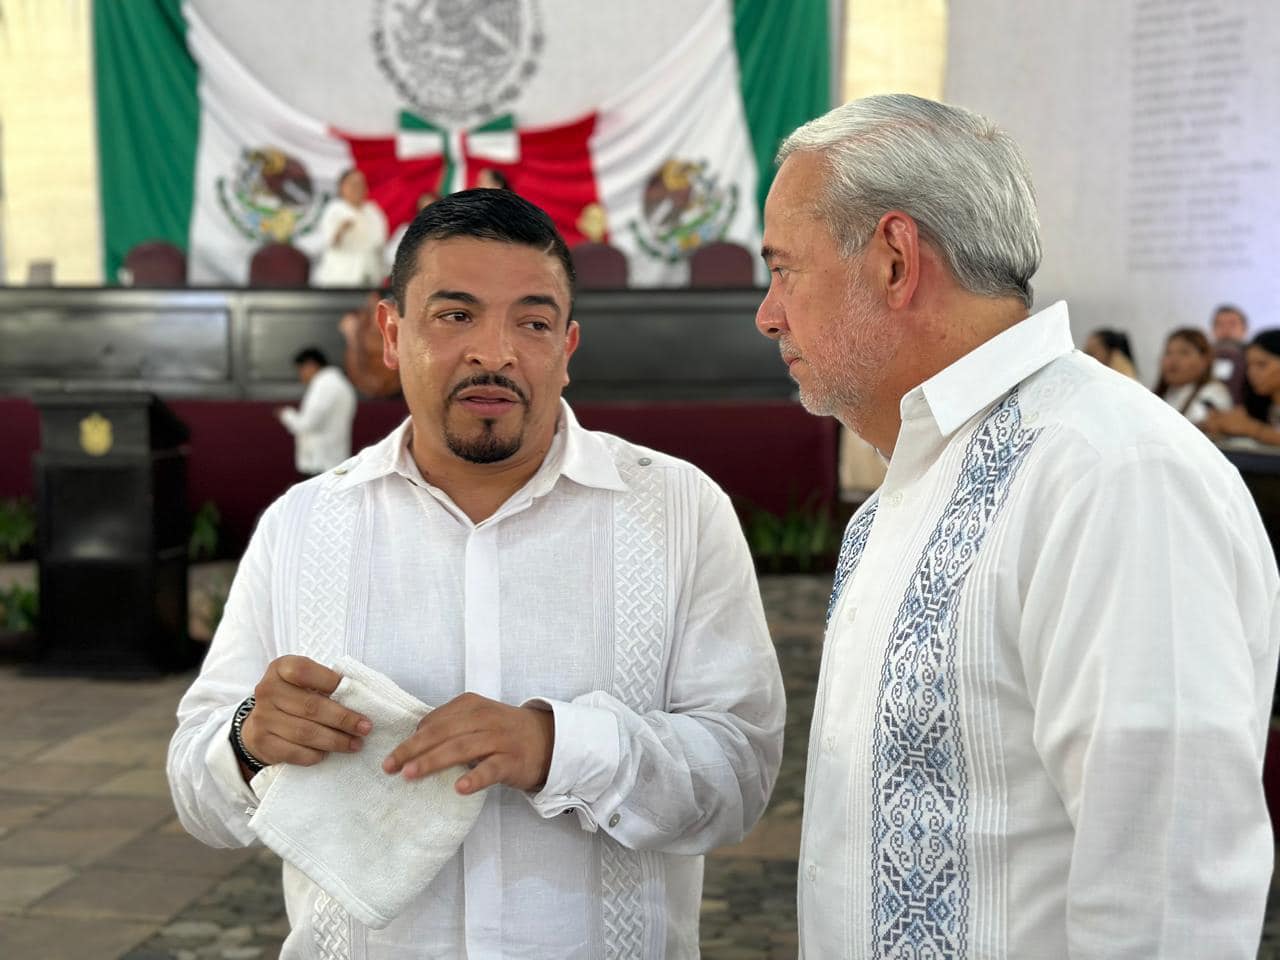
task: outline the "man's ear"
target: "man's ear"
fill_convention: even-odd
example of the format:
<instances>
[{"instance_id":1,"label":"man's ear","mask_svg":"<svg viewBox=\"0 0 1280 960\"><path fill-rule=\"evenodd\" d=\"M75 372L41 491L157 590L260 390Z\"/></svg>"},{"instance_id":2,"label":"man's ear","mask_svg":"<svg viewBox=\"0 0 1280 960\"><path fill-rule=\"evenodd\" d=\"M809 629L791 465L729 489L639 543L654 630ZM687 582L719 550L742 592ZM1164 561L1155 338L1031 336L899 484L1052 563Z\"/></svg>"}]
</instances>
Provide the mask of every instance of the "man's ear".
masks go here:
<instances>
[{"instance_id":1,"label":"man's ear","mask_svg":"<svg viewBox=\"0 0 1280 960\"><path fill-rule=\"evenodd\" d=\"M563 377L562 386L567 386L570 382L568 371L568 361L579 346L580 338L580 327L577 321L572 319L568 321L564 358L565 368Z\"/></svg>"},{"instance_id":2,"label":"man's ear","mask_svg":"<svg viewBox=\"0 0 1280 960\"><path fill-rule=\"evenodd\" d=\"M910 305L920 281L921 257L919 230L914 220L902 211L893 210L884 214L877 225L873 238L878 249L883 266L882 279L885 303L892 309L900 309Z\"/></svg>"},{"instance_id":3,"label":"man's ear","mask_svg":"<svg viewBox=\"0 0 1280 960\"><path fill-rule=\"evenodd\" d=\"M383 338L383 362L389 369L398 370L398 336L401 319L393 301L386 299L378 300L376 308L376 320Z\"/></svg>"}]
</instances>

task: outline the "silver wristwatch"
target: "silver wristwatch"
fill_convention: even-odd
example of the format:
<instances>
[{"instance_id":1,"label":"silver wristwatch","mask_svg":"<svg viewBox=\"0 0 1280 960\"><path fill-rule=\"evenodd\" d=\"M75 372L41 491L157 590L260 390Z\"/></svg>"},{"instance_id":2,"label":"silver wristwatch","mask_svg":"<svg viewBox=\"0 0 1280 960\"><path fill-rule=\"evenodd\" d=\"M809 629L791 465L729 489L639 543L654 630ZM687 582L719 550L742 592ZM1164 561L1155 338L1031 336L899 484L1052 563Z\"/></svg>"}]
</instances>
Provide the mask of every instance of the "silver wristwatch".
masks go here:
<instances>
[{"instance_id":1,"label":"silver wristwatch","mask_svg":"<svg viewBox=\"0 0 1280 960\"><path fill-rule=\"evenodd\" d=\"M242 735L243 723L255 706L256 698L251 695L243 701L237 709L233 718L229 739L236 755L241 762L254 774L264 769L267 765L252 755L245 746Z\"/></svg>"}]
</instances>

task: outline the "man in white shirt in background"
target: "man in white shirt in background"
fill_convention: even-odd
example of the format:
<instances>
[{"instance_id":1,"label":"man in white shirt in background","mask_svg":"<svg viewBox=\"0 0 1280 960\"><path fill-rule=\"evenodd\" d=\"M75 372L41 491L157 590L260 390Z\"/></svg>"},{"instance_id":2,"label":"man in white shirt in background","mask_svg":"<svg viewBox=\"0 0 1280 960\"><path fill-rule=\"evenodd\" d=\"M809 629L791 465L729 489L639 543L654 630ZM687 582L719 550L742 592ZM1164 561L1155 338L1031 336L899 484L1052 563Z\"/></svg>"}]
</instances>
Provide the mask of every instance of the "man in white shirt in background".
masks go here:
<instances>
[{"instance_id":1,"label":"man in white shirt in background","mask_svg":"<svg viewBox=\"0 0 1280 960\"><path fill-rule=\"evenodd\" d=\"M896 94L851 102L800 128L785 142L766 206L763 253L773 277L756 326L776 342L808 410L835 416L888 457L887 479L849 523L838 564L811 733L798 891L802 955L813 960L890 957L1253 960L1258 948L1274 850L1260 779L1280 638L1276 561L1249 493L1237 472L1196 428L1144 388L1074 352L1063 302L1029 315L1041 247L1027 164L1011 139L983 117L930 101Z\"/></svg>"},{"instance_id":2,"label":"man in white shirt in background","mask_svg":"<svg viewBox=\"0 0 1280 960\"><path fill-rule=\"evenodd\" d=\"M182 701L167 766L177 811L187 830L213 846L249 844L250 775L264 764L316 764L329 752L358 750L369 722L327 697L341 679L326 664L352 655L435 709L383 762L386 777L420 778L458 763L473 766L455 785L462 795L486 790L485 806L459 851L403 914L382 930L365 929L292 866L284 870L291 929L282 957L311 957L314 943L343 942L353 955L367 958L697 957L703 852L741 839L764 810L780 763L785 706L781 678L744 537L726 495L692 465L579 426L561 394L580 331L572 317L573 273L568 250L546 214L509 191L473 190L449 196L420 212L400 246L393 274L393 300L378 305L387 364L399 370L411 417L391 435L325 475L295 487L266 511L248 548L200 675Z\"/></svg>"},{"instance_id":3,"label":"man in white shirt in background","mask_svg":"<svg viewBox=\"0 0 1280 960\"><path fill-rule=\"evenodd\" d=\"M299 408L285 407L277 408L276 416L295 439L295 467L304 479L335 467L351 456L352 428L357 406L356 392L341 370L329 364L324 353L316 347L306 347L294 357L299 379L306 386Z\"/></svg>"}]
</instances>

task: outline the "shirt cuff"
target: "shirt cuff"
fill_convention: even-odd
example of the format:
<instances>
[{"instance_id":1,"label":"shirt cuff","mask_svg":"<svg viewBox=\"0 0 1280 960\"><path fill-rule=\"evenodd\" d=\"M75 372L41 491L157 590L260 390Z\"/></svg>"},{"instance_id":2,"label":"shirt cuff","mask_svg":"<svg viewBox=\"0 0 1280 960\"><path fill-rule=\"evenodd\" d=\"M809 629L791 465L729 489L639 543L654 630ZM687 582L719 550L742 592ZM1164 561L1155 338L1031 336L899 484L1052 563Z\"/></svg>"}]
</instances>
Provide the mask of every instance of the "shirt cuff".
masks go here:
<instances>
[{"instance_id":1,"label":"shirt cuff","mask_svg":"<svg viewBox=\"0 0 1280 960\"><path fill-rule=\"evenodd\" d=\"M605 795L616 776L620 761L619 730L617 717L608 710L569 702L532 697L520 706L552 711L555 723L555 738L551 763L546 783L541 791L529 798L531 804L542 817L549 818L572 810L576 811L583 829L594 832L598 826L596 816L590 808Z\"/></svg>"},{"instance_id":2,"label":"shirt cuff","mask_svg":"<svg viewBox=\"0 0 1280 960\"><path fill-rule=\"evenodd\" d=\"M210 743L205 756L206 766L212 778L230 800L242 804L246 811L246 821L258 803L258 797L250 786L244 781L234 749L231 744L230 739L234 710L231 718L227 721Z\"/></svg>"}]
</instances>

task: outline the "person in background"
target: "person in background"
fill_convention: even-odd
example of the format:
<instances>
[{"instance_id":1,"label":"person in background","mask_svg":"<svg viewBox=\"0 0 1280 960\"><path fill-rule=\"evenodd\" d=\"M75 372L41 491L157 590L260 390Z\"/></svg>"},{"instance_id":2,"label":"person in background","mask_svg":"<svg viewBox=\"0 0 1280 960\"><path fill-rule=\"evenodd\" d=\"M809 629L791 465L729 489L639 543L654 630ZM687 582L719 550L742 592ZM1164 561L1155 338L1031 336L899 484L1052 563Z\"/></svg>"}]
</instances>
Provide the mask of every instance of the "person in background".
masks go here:
<instances>
[{"instance_id":1,"label":"person in background","mask_svg":"<svg viewBox=\"0 0 1280 960\"><path fill-rule=\"evenodd\" d=\"M477 188L511 190L510 181L503 173L493 168L486 168L481 170L477 177Z\"/></svg>"},{"instance_id":2,"label":"person in background","mask_svg":"<svg viewBox=\"0 0 1280 960\"><path fill-rule=\"evenodd\" d=\"M376 320L377 303L390 294L389 289L370 292L361 306L344 314L337 325L345 341L343 365L347 377L361 395L372 398L386 398L399 396L401 392L399 372L384 363L382 335Z\"/></svg>"},{"instance_id":3,"label":"person in background","mask_svg":"<svg viewBox=\"0 0 1280 960\"><path fill-rule=\"evenodd\" d=\"M1193 328L1182 328L1174 331L1167 338L1161 362L1161 376L1153 391L1195 424L1200 425L1210 411L1227 411L1233 406L1231 396L1225 385L1213 378L1213 352L1207 336L1201 331Z\"/></svg>"},{"instance_id":4,"label":"person in background","mask_svg":"<svg viewBox=\"0 0 1280 960\"><path fill-rule=\"evenodd\" d=\"M378 285L386 274L383 255L387 237L387 224L385 216L379 206L369 199L366 178L359 169L353 168L344 172L338 181L338 196L329 201L321 215L319 230L325 246L313 276L313 285L323 287L353 287Z\"/></svg>"},{"instance_id":5,"label":"person in background","mask_svg":"<svg viewBox=\"0 0 1280 960\"><path fill-rule=\"evenodd\" d=\"M1215 309L1211 323L1215 359L1213 375L1227 386L1235 405L1243 404L1246 391L1246 380L1244 350L1247 338L1248 322L1246 315L1239 307L1229 304L1222 304Z\"/></svg>"},{"instance_id":6,"label":"person in background","mask_svg":"<svg viewBox=\"0 0 1280 960\"><path fill-rule=\"evenodd\" d=\"M276 416L295 439L295 466L300 476L306 478L323 472L341 463L351 456L352 429L357 403L355 390L340 370L329 365L324 353L315 346L304 348L294 357L299 379L306 388L299 408L277 407Z\"/></svg>"},{"instance_id":7,"label":"person in background","mask_svg":"<svg viewBox=\"0 0 1280 960\"><path fill-rule=\"evenodd\" d=\"M1247 340L1248 323L1246 315L1239 307L1229 304L1224 304L1216 307L1212 321L1212 329L1215 347L1232 346L1243 350Z\"/></svg>"},{"instance_id":8,"label":"person in background","mask_svg":"<svg viewBox=\"0 0 1280 960\"><path fill-rule=\"evenodd\" d=\"M1098 328L1089 334L1082 351L1112 369L1136 380L1138 376L1128 336L1123 332L1106 328Z\"/></svg>"},{"instance_id":9,"label":"person in background","mask_svg":"<svg viewBox=\"0 0 1280 960\"><path fill-rule=\"evenodd\" d=\"M1268 446L1280 446L1280 376L1280 330L1266 330L1255 336L1243 353L1247 378L1244 403L1229 410L1209 413L1201 425L1210 435L1218 437L1245 437Z\"/></svg>"},{"instance_id":10,"label":"person in background","mask_svg":"<svg viewBox=\"0 0 1280 960\"><path fill-rule=\"evenodd\" d=\"M396 252L413 218L397 227L385 247L384 256L385 272L389 275L393 267ZM427 206L439 199L439 193L434 190L423 192L418 198L415 213L419 212Z\"/></svg>"}]
</instances>

